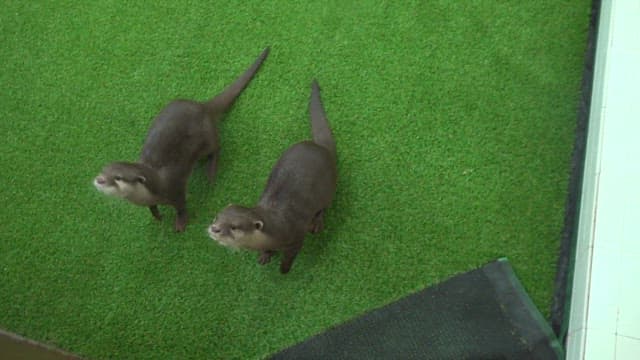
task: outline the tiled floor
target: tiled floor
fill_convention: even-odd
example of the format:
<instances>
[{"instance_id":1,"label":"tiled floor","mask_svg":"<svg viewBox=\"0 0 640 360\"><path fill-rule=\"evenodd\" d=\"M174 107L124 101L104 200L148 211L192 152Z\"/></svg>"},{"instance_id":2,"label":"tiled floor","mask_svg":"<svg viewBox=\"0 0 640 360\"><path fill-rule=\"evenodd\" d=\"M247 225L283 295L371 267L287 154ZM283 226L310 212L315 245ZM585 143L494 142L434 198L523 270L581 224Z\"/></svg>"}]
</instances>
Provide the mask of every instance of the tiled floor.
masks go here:
<instances>
[{"instance_id":1,"label":"tiled floor","mask_svg":"<svg viewBox=\"0 0 640 360\"><path fill-rule=\"evenodd\" d=\"M591 115L578 239L569 331L567 342L567 359L640 359L640 0L602 0L594 79Z\"/></svg>"}]
</instances>

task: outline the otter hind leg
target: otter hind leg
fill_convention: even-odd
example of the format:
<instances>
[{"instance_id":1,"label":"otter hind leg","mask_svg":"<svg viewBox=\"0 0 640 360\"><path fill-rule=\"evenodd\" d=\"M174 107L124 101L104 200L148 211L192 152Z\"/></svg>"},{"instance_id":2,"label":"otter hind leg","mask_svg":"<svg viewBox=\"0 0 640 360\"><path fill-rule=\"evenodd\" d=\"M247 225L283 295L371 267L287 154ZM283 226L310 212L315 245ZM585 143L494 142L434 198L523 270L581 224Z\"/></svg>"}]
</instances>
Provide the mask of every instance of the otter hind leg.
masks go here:
<instances>
[{"instance_id":1,"label":"otter hind leg","mask_svg":"<svg viewBox=\"0 0 640 360\"><path fill-rule=\"evenodd\" d=\"M302 247L302 242L300 244L290 248L283 250L283 254L280 266L280 272L283 274L287 274L290 270L293 263L297 255Z\"/></svg>"}]
</instances>

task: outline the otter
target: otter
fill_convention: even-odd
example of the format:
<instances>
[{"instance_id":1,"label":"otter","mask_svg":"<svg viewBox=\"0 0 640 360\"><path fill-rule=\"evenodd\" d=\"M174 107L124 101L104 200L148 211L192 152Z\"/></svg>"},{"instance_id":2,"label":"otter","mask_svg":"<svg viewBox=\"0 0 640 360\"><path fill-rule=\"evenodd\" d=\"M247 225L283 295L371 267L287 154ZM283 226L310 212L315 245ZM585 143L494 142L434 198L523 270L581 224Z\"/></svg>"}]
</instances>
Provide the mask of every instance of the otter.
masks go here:
<instances>
[{"instance_id":1,"label":"otter","mask_svg":"<svg viewBox=\"0 0 640 360\"><path fill-rule=\"evenodd\" d=\"M219 149L219 143L216 125L254 76L269 53L268 46L245 72L219 94L206 102L178 99L169 103L155 118L148 132L138 162L114 162L106 165L94 180L95 187L104 194L125 199L136 205L148 207L153 217L158 220L162 218L157 205L170 205L176 209L175 230L180 233L185 230L188 221L186 203L187 181L197 161L206 156L208 160L207 169L208 180L212 182L216 174Z\"/></svg>"},{"instance_id":2,"label":"otter","mask_svg":"<svg viewBox=\"0 0 640 360\"><path fill-rule=\"evenodd\" d=\"M259 252L258 262L262 265L267 264L278 250L282 253L280 271L283 275L289 272L294 260L302 247L306 232L315 233L322 231L324 225L323 218L335 195L337 178L337 162L336 145L321 101L319 83L314 79L311 86L311 94L309 102L312 141L302 141L286 149L273 168L257 205L251 208L233 204L228 206L218 213L208 229L209 236L223 246L239 249L255 250Z\"/></svg>"}]
</instances>

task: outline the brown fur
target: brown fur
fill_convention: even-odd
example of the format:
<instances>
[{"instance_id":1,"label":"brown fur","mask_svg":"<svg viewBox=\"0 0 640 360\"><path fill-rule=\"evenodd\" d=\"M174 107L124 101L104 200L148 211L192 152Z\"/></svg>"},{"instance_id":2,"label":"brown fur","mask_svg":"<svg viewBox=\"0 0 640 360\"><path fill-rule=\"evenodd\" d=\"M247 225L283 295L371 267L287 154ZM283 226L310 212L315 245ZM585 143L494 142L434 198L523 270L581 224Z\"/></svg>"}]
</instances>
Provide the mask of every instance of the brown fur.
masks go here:
<instances>
[{"instance_id":1,"label":"brown fur","mask_svg":"<svg viewBox=\"0 0 640 360\"><path fill-rule=\"evenodd\" d=\"M325 210L330 206L336 190L337 172L335 143L321 102L319 85L313 80L309 107L313 141L303 141L292 146L285 151L273 168L262 195L257 205L253 209L232 204L220 212L209 228L209 234L213 239L226 246L260 251L259 264L266 264L277 250L283 253L280 269L281 273L288 273L295 258L302 247L306 232L316 233L323 229L323 218Z\"/></svg>"},{"instance_id":2,"label":"brown fur","mask_svg":"<svg viewBox=\"0 0 640 360\"><path fill-rule=\"evenodd\" d=\"M174 206L177 213L175 224L176 231L184 231L187 223L186 196L187 182L197 160L206 156L208 160L208 178L212 181L216 174L219 143L216 123L231 106L256 73L270 51L267 47L254 63L232 84L221 93L209 101L203 103L190 100L175 100L168 104L154 120L145 140L138 162L115 162L104 167L100 175L95 178L94 184L101 191L109 195L121 197L137 205L148 206L155 219L161 219L157 206L161 204Z\"/></svg>"}]
</instances>

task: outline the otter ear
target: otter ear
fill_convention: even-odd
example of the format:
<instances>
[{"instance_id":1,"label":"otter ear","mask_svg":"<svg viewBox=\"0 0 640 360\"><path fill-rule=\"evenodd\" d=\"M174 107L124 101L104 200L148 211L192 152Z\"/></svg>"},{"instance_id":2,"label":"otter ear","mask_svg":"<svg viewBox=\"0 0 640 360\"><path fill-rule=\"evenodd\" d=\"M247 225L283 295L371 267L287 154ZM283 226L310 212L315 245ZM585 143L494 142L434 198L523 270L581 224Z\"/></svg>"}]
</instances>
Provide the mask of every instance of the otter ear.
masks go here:
<instances>
[{"instance_id":1,"label":"otter ear","mask_svg":"<svg viewBox=\"0 0 640 360\"><path fill-rule=\"evenodd\" d=\"M137 175L136 180L139 182L143 184L146 183L146 177L145 177L141 175L139 176L138 177Z\"/></svg>"},{"instance_id":2,"label":"otter ear","mask_svg":"<svg viewBox=\"0 0 640 360\"><path fill-rule=\"evenodd\" d=\"M258 220L256 221L254 221L254 226L256 230L262 230L264 225L264 223L262 221Z\"/></svg>"}]
</instances>

